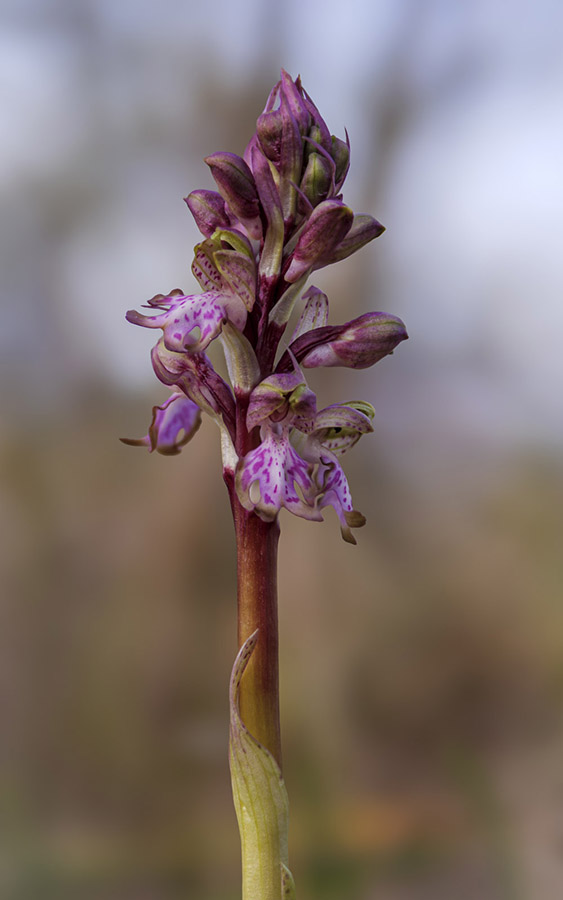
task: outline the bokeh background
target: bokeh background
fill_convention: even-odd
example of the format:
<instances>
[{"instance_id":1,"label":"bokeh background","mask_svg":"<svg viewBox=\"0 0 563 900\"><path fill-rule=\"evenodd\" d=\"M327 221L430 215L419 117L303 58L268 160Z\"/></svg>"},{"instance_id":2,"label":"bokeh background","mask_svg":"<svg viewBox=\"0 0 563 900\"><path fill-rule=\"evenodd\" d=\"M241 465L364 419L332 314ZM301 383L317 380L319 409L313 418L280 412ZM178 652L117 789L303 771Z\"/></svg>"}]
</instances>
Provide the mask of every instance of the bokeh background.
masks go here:
<instances>
[{"instance_id":1,"label":"bokeh background","mask_svg":"<svg viewBox=\"0 0 563 900\"><path fill-rule=\"evenodd\" d=\"M389 229L377 242L314 280L329 293L334 323L375 308L403 316L412 339L371 371L311 373L322 401L369 398L377 409L376 434L363 440L346 463L355 503L369 518L355 549L342 543L334 517L319 526L283 516L280 569L281 669L285 770L292 808L291 860L301 899L308 900L553 900L563 894L563 552L562 286L563 7L558 0L324 0L215 0L213 4L174 0L2 0L0 41L2 274L1 374L0 895L9 900L233 900L240 896L238 843L227 770L227 683L235 648L234 547L215 429L209 422L178 458L166 458L125 447L116 439L145 433L152 405L167 395L152 374L148 354L154 335L126 325L123 312L158 292L195 287L189 268L198 233L181 199L190 189L213 186L202 156L219 149L241 153L281 65L302 78L334 133L350 132L353 157L344 197L356 210L375 214Z\"/></svg>"}]
</instances>

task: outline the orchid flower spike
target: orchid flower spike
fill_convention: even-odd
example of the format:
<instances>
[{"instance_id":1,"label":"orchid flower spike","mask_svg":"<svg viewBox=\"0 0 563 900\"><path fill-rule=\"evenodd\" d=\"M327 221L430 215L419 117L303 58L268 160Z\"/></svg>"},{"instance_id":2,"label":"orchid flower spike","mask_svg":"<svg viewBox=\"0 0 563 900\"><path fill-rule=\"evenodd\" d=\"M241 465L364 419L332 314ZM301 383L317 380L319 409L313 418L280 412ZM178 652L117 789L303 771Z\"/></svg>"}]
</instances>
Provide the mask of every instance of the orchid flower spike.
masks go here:
<instances>
[{"instance_id":1,"label":"orchid flower spike","mask_svg":"<svg viewBox=\"0 0 563 900\"><path fill-rule=\"evenodd\" d=\"M341 325L329 325L329 299L315 286L303 292L310 273L352 255L385 230L373 216L354 212L341 197L350 162L350 140L333 135L300 81L283 72L271 92L243 157L221 150L205 157L218 190L196 189L185 200L204 239L195 248L192 270L203 293L186 295L179 289L148 300L148 314L129 310L129 322L163 332L151 355L157 378L174 390L170 398L155 408L148 434L139 441L125 441L174 455L193 437L205 412L221 428L224 476L232 498L248 511L270 522L284 509L317 522L328 505L335 509L346 541L354 541L350 529L363 524L363 517L355 511L339 457L372 429L373 409L366 403L335 404L318 412L315 395L306 382L304 370L320 367L367 368L390 354L408 335L401 319L382 312L369 312ZM205 352L219 337L230 381L218 373ZM292 310L302 301L301 315L291 337L285 335Z\"/></svg>"}]
</instances>

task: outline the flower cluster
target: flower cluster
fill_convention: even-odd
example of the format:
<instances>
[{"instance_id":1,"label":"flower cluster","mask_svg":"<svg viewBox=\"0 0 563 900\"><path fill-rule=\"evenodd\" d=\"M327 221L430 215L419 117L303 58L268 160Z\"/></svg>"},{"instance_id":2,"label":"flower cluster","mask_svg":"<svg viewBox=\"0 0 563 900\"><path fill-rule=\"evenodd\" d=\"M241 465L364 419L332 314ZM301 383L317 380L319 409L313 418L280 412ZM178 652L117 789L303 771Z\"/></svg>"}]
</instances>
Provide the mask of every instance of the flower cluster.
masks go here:
<instances>
[{"instance_id":1,"label":"flower cluster","mask_svg":"<svg viewBox=\"0 0 563 900\"><path fill-rule=\"evenodd\" d=\"M199 427L201 410L211 416L221 428L224 475L233 499L268 522L276 518L282 506L305 519L322 520L322 509L331 505L338 515L345 540L355 543L350 529L364 524L364 517L354 509L339 457L372 429L373 407L363 402L336 404L319 411L302 370L322 366L369 367L392 351L407 335L401 319L381 312L368 313L342 325L328 325L328 297L314 286L302 293L310 273L347 257L384 232L382 225L369 215L356 214L343 202L341 190L349 168L349 143L332 135L301 83L282 71L243 157L223 151L206 158L218 191L195 190L185 199L204 240L195 247L192 271L203 292L188 296L178 289L151 299L147 305L156 315L127 312L129 322L163 331L151 355L156 376L174 392L167 402L155 408L147 437L134 442L163 453L177 453ZM216 338L223 345L230 384L216 372L205 351ZM285 335L291 314L301 297L305 304L289 341Z\"/></svg>"}]
</instances>

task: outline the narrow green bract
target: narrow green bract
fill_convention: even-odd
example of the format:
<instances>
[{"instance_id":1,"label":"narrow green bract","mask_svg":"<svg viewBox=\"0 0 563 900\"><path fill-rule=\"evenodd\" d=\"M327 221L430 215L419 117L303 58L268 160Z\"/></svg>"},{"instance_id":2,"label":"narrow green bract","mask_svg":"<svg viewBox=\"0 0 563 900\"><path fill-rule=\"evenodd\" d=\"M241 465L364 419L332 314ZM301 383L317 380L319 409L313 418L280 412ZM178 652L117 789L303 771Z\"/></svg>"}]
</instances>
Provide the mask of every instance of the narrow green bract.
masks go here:
<instances>
[{"instance_id":1,"label":"narrow green bract","mask_svg":"<svg viewBox=\"0 0 563 900\"><path fill-rule=\"evenodd\" d=\"M230 681L230 765L233 796L242 844L243 900L295 900L295 890L292 877L288 867L288 796L280 768L271 753L252 736L241 719L238 703L239 686L246 667L257 643L258 635L257 630L243 644L236 658Z\"/></svg>"}]
</instances>

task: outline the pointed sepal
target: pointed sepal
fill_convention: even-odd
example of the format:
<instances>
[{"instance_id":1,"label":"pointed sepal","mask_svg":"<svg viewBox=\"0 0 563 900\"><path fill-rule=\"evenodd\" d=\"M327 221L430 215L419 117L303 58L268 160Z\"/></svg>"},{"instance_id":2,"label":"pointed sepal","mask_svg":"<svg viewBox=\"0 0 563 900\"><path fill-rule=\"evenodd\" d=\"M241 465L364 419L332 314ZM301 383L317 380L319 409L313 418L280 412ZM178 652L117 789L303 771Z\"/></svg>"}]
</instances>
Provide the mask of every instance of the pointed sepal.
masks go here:
<instances>
[{"instance_id":1,"label":"pointed sepal","mask_svg":"<svg viewBox=\"0 0 563 900\"><path fill-rule=\"evenodd\" d=\"M276 326L281 329L285 327L290 317L295 305L306 282L308 273L305 273L299 280L289 285L275 304L269 314L269 323Z\"/></svg>"},{"instance_id":2,"label":"pointed sepal","mask_svg":"<svg viewBox=\"0 0 563 900\"><path fill-rule=\"evenodd\" d=\"M260 368L253 348L249 341L239 330L229 323L224 326L221 336L221 342L223 346L229 377L236 396L247 396L257 383L260 377Z\"/></svg>"},{"instance_id":3,"label":"pointed sepal","mask_svg":"<svg viewBox=\"0 0 563 900\"><path fill-rule=\"evenodd\" d=\"M324 293L314 286L311 286L302 296L307 301L291 338L290 343L291 344L304 334L312 330L326 326L328 322L329 309L328 298Z\"/></svg>"},{"instance_id":4,"label":"pointed sepal","mask_svg":"<svg viewBox=\"0 0 563 900\"><path fill-rule=\"evenodd\" d=\"M385 230L384 226L371 216L364 214L356 214L354 218L352 226L347 234L343 239L323 261L323 265L329 265L347 258L373 240L382 235Z\"/></svg>"}]
</instances>

